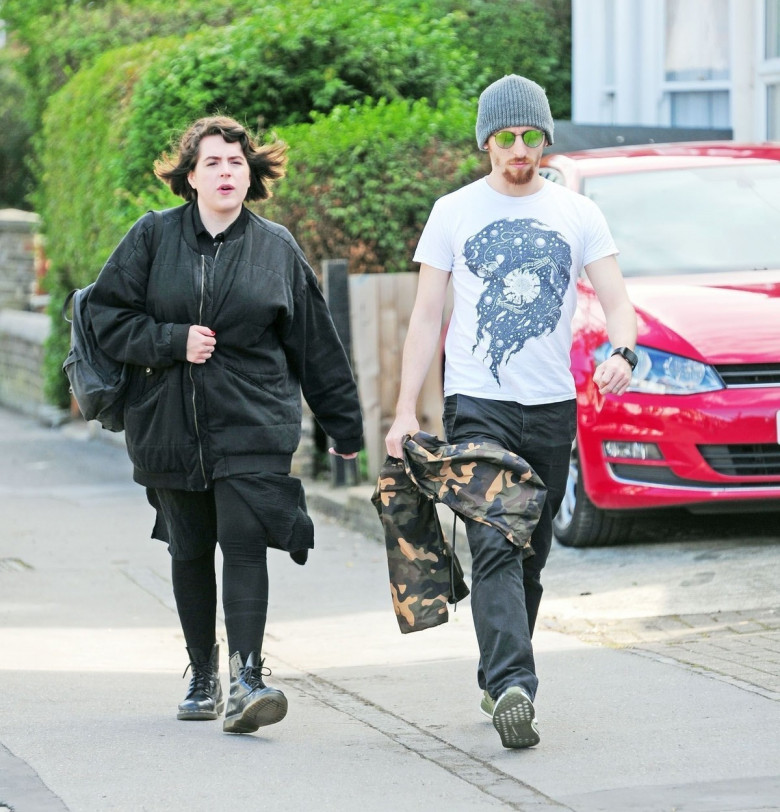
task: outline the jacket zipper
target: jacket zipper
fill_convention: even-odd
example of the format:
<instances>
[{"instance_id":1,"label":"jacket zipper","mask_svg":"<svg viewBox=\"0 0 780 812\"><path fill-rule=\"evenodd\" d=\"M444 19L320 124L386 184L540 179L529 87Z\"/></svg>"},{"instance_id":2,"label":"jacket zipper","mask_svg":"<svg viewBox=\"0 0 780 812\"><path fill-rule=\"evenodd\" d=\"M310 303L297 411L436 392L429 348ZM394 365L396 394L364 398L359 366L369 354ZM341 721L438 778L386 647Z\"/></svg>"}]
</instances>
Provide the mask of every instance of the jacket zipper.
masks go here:
<instances>
[{"instance_id":1,"label":"jacket zipper","mask_svg":"<svg viewBox=\"0 0 780 812\"><path fill-rule=\"evenodd\" d=\"M196 403L196 390L193 372L193 364L190 362L189 375L192 385L192 401L194 420L194 425L198 446L199 461L205 489L209 486L205 468L198 416L198 411ZM200 298L198 320L198 325L202 324L205 287L205 257L201 255L201 273ZM218 255L219 249L220 245L217 250Z\"/></svg>"}]
</instances>

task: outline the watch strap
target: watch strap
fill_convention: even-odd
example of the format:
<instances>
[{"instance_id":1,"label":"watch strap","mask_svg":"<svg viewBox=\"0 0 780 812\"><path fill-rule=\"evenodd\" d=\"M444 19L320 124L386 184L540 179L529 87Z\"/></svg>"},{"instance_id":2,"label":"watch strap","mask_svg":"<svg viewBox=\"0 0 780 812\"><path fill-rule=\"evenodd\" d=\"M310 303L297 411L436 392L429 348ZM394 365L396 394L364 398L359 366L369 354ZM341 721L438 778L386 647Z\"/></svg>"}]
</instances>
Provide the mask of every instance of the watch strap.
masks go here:
<instances>
[{"instance_id":1,"label":"watch strap","mask_svg":"<svg viewBox=\"0 0 780 812\"><path fill-rule=\"evenodd\" d=\"M638 362L638 358L634 351L626 347L620 347L613 349L611 356L619 355L625 359L629 364L633 372Z\"/></svg>"}]
</instances>

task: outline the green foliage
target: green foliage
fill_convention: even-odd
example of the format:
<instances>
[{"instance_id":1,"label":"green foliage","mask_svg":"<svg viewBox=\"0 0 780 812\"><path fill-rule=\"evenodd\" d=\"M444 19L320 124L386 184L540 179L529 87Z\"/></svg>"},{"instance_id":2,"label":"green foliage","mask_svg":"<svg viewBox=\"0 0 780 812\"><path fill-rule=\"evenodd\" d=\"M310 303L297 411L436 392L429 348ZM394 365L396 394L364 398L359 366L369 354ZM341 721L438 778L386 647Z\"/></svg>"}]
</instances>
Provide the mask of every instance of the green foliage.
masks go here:
<instances>
[{"instance_id":1,"label":"green foliage","mask_svg":"<svg viewBox=\"0 0 780 812\"><path fill-rule=\"evenodd\" d=\"M32 178L26 162L31 134L31 130L26 119L19 109L25 91L14 72L7 54L0 51L0 130L3 134L0 144L0 208L29 208L27 197L32 187Z\"/></svg>"},{"instance_id":2,"label":"green foliage","mask_svg":"<svg viewBox=\"0 0 780 812\"><path fill-rule=\"evenodd\" d=\"M53 97L45 115L41 137L41 187L35 196L36 209L42 216L46 238L46 250L51 262L46 281L51 300L52 330L48 344L45 380L47 395L57 405L67 405L68 398L60 366L67 352L68 326L59 315L62 302L69 289L83 286L94 279L113 248L138 215L137 208L122 187L124 145L126 140L126 109L122 103L128 96L140 73L153 57L165 52L165 41L151 41L110 52L99 59L91 69L82 71Z\"/></svg>"},{"instance_id":3,"label":"green foliage","mask_svg":"<svg viewBox=\"0 0 780 812\"><path fill-rule=\"evenodd\" d=\"M40 174L35 165L37 159L31 148L31 134L39 131L44 108L53 94L75 75L108 50L158 36L179 35L199 27L225 25L238 16L259 8L256 0L211 0L208 4L192 3L186 0L21 0L0 0L0 18L4 21L9 40L7 50L13 70L7 80L4 69L0 78L0 119L3 134L13 134L0 145L0 169L4 188L3 197L17 201L16 206L29 197Z\"/></svg>"},{"instance_id":4,"label":"green foliage","mask_svg":"<svg viewBox=\"0 0 780 812\"><path fill-rule=\"evenodd\" d=\"M460 40L469 48L479 54L479 65L485 72L489 83L506 74L515 73L532 79L546 89L554 119L569 119L571 111L571 0L430 0L434 14L452 14Z\"/></svg>"},{"instance_id":5,"label":"green foliage","mask_svg":"<svg viewBox=\"0 0 780 812\"><path fill-rule=\"evenodd\" d=\"M192 3L186 0L4 0L0 5L0 17L5 21L12 45L18 50L16 68L27 87L30 122L36 127L48 98L81 68L87 66L106 51L152 38L180 34L204 26L224 26L238 16L258 8L258 4L252 0L211 0L208 4Z\"/></svg>"},{"instance_id":6,"label":"green foliage","mask_svg":"<svg viewBox=\"0 0 780 812\"><path fill-rule=\"evenodd\" d=\"M453 86L466 95L477 94L479 83L473 72L474 56L459 45L449 17L433 18L414 9L418 4L395 3L391 8L378 7L373 0L331 0L322 3L300 0L278 4L221 30L217 37L211 30L198 33L187 40L171 58L150 68L141 79L131 102L130 134L127 147L127 188L140 192L151 155L156 155L166 147L172 134L198 117L219 112L235 116L254 129L308 121L312 112L327 112L337 105L354 103L366 98L428 98L436 102Z\"/></svg>"},{"instance_id":7,"label":"green foliage","mask_svg":"<svg viewBox=\"0 0 780 812\"><path fill-rule=\"evenodd\" d=\"M278 134L289 146L288 176L278 184L273 199L256 205L259 214L288 226L315 267L325 258L348 258L351 273L414 271L411 256L434 199L486 173L486 166L474 147L475 104L452 95L433 107L425 100L368 101L352 107L340 106L327 115L315 114L312 124L280 128Z\"/></svg>"}]
</instances>

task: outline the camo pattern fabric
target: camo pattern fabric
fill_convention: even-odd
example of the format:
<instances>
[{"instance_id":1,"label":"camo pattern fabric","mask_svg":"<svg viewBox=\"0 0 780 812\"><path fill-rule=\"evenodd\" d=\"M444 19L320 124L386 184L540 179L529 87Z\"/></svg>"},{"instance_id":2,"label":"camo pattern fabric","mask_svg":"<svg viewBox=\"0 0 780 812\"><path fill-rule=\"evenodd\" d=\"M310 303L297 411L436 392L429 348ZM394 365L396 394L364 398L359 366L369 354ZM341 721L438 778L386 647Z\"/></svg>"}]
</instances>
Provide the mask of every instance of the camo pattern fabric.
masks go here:
<instances>
[{"instance_id":1,"label":"camo pattern fabric","mask_svg":"<svg viewBox=\"0 0 780 812\"><path fill-rule=\"evenodd\" d=\"M463 578L462 569L441 528L434 501L420 491L406 473L403 461L388 456L380 472L372 501L383 524L384 530L392 600L400 630L404 633L430 628L448 621L447 603L454 603L470 594Z\"/></svg>"},{"instance_id":2,"label":"camo pattern fabric","mask_svg":"<svg viewBox=\"0 0 780 812\"><path fill-rule=\"evenodd\" d=\"M543 483L522 459L499 447L484 443L447 444L435 437L421 432L404 441L404 460L387 457L380 472L372 500L384 527L392 600L401 632L406 633L430 628L448 621L447 603L454 603L468 594L461 567L442 530L436 510L436 501L448 505L458 516L472 518L495 527L511 541L524 548L524 555L531 555L530 535L538 520L546 493Z\"/></svg>"},{"instance_id":3,"label":"camo pattern fabric","mask_svg":"<svg viewBox=\"0 0 780 812\"><path fill-rule=\"evenodd\" d=\"M512 543L522 548L524 558L534 554L530 542L530 537L538 522L546 496L546 486L524 459L496 444L482 441L449 444L430 434L419 432L405 438L403 447L406 472L422 492L446 505L457 514L494 527Z\"/></svg>"}]
</instances>

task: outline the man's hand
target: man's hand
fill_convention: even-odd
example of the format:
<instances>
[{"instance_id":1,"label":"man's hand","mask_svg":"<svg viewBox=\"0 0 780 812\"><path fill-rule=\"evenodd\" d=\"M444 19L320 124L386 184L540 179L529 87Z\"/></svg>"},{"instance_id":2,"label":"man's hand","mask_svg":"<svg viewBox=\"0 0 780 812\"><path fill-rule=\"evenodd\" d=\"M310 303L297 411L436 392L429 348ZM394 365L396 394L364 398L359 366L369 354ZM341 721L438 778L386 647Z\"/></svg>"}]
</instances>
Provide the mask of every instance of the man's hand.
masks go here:
<instances>
[{"instance_id":1,"label":"man's hand","mask_svg":"<svg viewBox=\"0 0 780 812\"><path fill-rule=\"evenodd\" d=\"M391 457L401 459L403 455L402 448L402 443L404 436L416 434L420 429L419 424L414 414L397 415L385 439L386 448L388 453Z\"/></svg>"},{"instance_id":2,"label":"man's hand","mask_svg":"<svg viewBox=\"0 0 780 812\"><path fill-rule=\"evenodd\" d=\"M619 355L613 355L598 365L593 375L593 379L601 394L608 394L622 395L627 389L630 384L633 372L628 361Z\"/></svg>"},{"instance_id":3,"label":"man's hand","mask_svg":"<svg viewBox=\"0 0 780 812\"><path fill-rule=\"evenodd\" d=\"M186 358L188 362L202 364L211 358L216 344L215 333L210 328L200 325L192 325L189 329L186 350Z\"/></svg>"}]
</instances>

